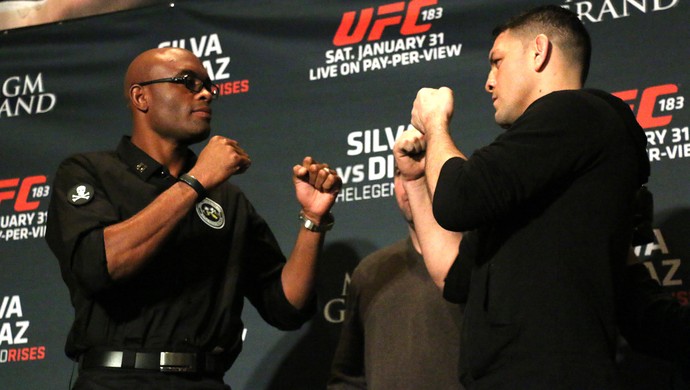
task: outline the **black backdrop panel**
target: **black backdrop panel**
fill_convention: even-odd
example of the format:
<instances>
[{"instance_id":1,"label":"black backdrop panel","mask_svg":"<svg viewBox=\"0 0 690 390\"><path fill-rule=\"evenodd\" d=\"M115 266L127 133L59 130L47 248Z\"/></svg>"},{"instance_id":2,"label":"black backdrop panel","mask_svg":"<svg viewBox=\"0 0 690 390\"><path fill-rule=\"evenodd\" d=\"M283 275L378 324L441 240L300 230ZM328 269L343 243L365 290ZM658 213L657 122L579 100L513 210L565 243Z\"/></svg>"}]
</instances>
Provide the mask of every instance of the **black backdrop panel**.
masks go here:
<instances>
[{"instance_id":1,"label":"black backdrop panel","mask_svg":"<svg viewBox=\"0 0 690 390\"><path fill-rule=\"evenodd\" d=\"M55 260L43 240L52 177L60 160L77 151L114 149L121 135L129 132L130 124L123 97L122 77L131 58L145 49L163 46L185 47L197 53L224 94L214 105L214 132L237 140L250 154L254 164L246 174L231 179L240 185L272 227L285 251L290 251L298 228L296 217L298 209L290 179L291 167L307 154L328 162L342 175L346 185L334 209L336 227L327 237L318 284L320 314L297 332L280 332L265 325L249 304L244 315L247 332L243 353L225 378L236 389L323 389L339 329L349 273L363 256L404 236L407 231L392 198L392 141L408 124L411 104L419 87L450 86L456 94L453 134L460 148L468 153L493 139L501 131L493 122L493 110L484 88L493 25L522 9L542 3L533 1L471 1L425 0L401 1L179 1L179 2L52 24L7 31L0 35L0 147L3 162L0 168L0 379L3 389L67 388L73 367L62 351L73 313ZM648 135L652 176L649 186L655 196L656 243L637 249L652 273L686 305L690 297L689 195L690 119L687 97L689 51L688 2L683 0L595 0L551 2L578 11L593 37L594 55L588 86L615 92L630 104ZM670 382L670 364L632 353L622 344L619 358L626 381L634 388L661 388Z\"/></svg>"}]
</instances>

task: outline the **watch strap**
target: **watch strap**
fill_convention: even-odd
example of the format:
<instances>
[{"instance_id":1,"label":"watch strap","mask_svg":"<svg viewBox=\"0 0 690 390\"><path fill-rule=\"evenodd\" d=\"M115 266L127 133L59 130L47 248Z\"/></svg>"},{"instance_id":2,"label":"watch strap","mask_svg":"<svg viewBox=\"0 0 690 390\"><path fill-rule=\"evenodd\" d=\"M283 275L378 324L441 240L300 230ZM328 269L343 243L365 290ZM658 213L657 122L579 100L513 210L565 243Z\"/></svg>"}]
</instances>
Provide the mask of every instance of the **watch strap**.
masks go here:
<instances>
[{"instance_id":1,"label":"watch strap","mask_svg":"<svg viewBox=\"0 0 690 390\"><path fill-rule=\"evenodd\" d=\"M183 182L191 187L196 191L198 195L198 199L202 199L207 196L207 192L203 185L193 176L187 173L185 173L179 176L178 181Z\"/></svg>"},{"instance_id":2,"label":"watch strap","mask_svg":"<svg viewBox=\"0 0 690 390\"><path fill-rule=\"evenodd\" d=\"M317 224L311 220L306 217L303 211L300 211L299 215L299 219L301 222L303 227L310 231L315 232L326 232L332 229L334 225L334 219L333 214L329 213L321 224Z\"/></svg>"}]
</instances>

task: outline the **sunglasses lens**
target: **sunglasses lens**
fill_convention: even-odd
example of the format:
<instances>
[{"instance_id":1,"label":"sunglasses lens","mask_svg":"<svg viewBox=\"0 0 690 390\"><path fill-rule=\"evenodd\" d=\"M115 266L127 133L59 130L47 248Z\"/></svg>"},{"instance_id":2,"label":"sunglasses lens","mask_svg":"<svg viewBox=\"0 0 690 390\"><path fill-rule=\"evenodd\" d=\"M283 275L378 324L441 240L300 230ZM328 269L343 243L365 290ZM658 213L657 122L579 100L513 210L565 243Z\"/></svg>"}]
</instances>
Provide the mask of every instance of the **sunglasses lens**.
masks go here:
<instances>
[{"instance_id":1,"label":"sunglasses lens","mask_svg":"<svg viewBox=\"0 0 690 390\"><path fill-rule=\"evenodd\" d=\"M201 89L203 85L203 83L199 80L193 77L189 76L185 76L185 79L184 84L186 88L195 93L198 93Z\"/></svg>"},{"instance_id":2,"label":"sunglasses lens","mask_svg":"<svg viewBox=\"0 0 690 390\"><path fill-rule=\"evenodd\" d=\"M214 84L210 82L210 80L205 83L204 82L204 87L209 91L210 91L213 96L217 96L219 92L219 88Z\"/></svg>"}]
</instances>

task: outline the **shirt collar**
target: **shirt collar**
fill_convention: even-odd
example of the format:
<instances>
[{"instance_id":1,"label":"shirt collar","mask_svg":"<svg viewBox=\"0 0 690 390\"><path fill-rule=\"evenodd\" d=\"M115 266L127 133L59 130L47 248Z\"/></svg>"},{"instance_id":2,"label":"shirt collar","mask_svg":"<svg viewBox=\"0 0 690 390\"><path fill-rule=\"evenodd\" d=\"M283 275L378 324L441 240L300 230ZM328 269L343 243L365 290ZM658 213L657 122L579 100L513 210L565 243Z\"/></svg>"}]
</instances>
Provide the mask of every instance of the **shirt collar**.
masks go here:
<instances>
[{"instance_id":1,"label":"shirt collar","mask_svg":"<svg viewBox=\"0 0 690 390\"><path fill-rule=\"evenodd\" d=\"M117 153L121 161L122 161L143 180L147 181L153 177L165 177L170 175L167 168L155 160L146 153L131 142L131 136L123 136L117 148ZM193 166L196 161L196 156L191 150L187 150L189 155L184 172L186 172Z\"/></svg>"}]
</instances>

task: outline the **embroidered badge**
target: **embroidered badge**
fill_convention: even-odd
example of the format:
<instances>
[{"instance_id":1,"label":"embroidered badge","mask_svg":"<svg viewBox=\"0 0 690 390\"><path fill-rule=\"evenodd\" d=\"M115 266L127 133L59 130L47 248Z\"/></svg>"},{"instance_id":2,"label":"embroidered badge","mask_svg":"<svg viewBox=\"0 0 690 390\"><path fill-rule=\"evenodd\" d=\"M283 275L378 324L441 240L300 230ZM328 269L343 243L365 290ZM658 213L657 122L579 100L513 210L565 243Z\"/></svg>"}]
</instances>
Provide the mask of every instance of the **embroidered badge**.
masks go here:
<instances>
[{"instance_id":1,"label":"embroidered badge","mask_svg":"<svg viewBox=\"0 0 690 390\"><path fill-rule=\"evenodd\" d=\"M209 226L215 229L220 229L224 227L225 223L225 219L224 212L222 208L219 204L209 198L205 198L196 204L196 209L197 213L201 220Z\"/></svg>"},{"instance_id":2,"label":"embroidered badge","mask_svg":"<svg viewBox=\"0 0 690 390\"><path fill-rule=\"evenodd\" d=\"M68 201L74 205L80 206L85 204L89 202L93 199L94 195L94 190L92 186L88 184L79 184L70 189L67 195Z\"/></svg>"}]
</instances>

